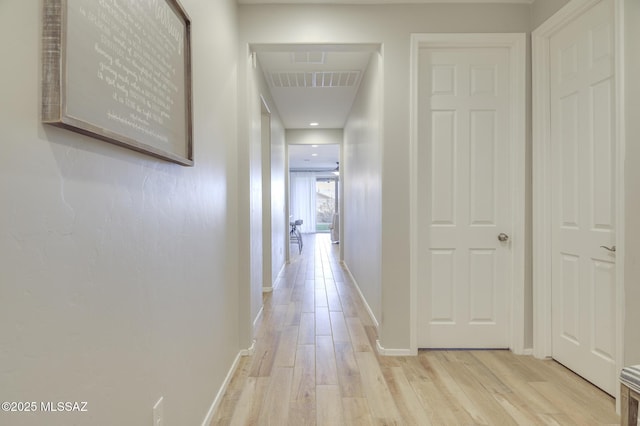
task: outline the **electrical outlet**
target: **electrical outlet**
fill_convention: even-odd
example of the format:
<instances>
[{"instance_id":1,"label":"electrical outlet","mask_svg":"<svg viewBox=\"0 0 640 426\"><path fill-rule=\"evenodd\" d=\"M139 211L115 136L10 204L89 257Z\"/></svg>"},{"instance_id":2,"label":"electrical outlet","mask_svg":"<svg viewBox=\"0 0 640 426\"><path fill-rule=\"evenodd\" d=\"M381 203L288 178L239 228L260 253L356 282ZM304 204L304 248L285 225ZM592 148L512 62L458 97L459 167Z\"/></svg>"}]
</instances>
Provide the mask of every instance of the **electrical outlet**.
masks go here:
<instances>
[{"instance_id":1,"label":"electrical outlet","mask_svg":"<svg viewBox=\"0 0 640 426\"><path fill-rule=\"evenodd\" d=\"M160 397L160 398L153 407L153 426L164 426L163 400L163 397Z\"/></svg>"}]
</instances>

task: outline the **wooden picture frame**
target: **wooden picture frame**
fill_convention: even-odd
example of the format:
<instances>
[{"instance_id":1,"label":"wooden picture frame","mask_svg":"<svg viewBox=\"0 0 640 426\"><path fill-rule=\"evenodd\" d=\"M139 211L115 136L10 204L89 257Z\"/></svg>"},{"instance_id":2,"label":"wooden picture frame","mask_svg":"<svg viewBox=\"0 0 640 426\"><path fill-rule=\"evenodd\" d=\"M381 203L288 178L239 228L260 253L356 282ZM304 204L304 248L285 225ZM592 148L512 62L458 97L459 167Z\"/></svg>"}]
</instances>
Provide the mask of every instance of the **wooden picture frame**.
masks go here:
<instances>
[{"instance_id":1,"label":"wooden picture frame","mask_svg":"<svg viewBox=\"0 0 640 426\"><path fill-rule=\"evenodd\" d=\"M177 0L103 0L99 1L67 0L44 0L42 48L42 122L97 138L185 166L194 166L193 156L190 19Z\"/></svg>"}]
</instances>

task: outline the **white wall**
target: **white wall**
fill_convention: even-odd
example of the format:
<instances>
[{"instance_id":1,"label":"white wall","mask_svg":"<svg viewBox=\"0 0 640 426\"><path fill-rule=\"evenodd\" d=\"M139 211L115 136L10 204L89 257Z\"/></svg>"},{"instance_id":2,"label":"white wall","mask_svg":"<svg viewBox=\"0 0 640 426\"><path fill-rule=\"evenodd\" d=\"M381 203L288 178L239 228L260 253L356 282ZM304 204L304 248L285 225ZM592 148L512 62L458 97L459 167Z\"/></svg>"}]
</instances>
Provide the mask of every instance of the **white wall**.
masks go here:
<instances>
[{"instance_id":1,"label":"white wall","mask_svg":"<svg viewBox=\"0 0 640 426\"><path fill-rule=\"evenodd\" d=\"M381 299L382 295L381 280L381 231L382 227L381 212L381 161L382 115L381 58L378 53L372 53L371 60L360 85L358 93L345 126L344 135L342 169L343 201L343 216L341 222L343 237L341 244L344 251L344 261L366 299L378 323L381 319Z\"/></svg>"},{"instance_id":2,"label":"white wall","mask_svg":"<svg viewBox=\"0 0 640 426\"><path fill-rule=\"evenodd\" d=\"M236 153L237 93L236 6L233 0L210 2L182 0L192 20L195 168L178 166L107 143L39 123L41 1L3 0L0 4L1 71L0 101L0 260L0 401L88 401L88 413L21 414L0 412L0 424L27 425L112 424L145 425L152 424L152 406L160 396L164 396L165 425L200 425L239 350L238 335Z\"/></svg>"},{"instance_id":3,"label":"white wall","mask_svg":"<svg viewBox=\"0 0 640 426\"><path fill-rule=\"evenodd\" d=\"M468 4L381 5L239 5L240 45L251 43L381 43L383 47L383 105L384 111L382 153L382 234L381 239L382 275L381 326L379 330L382 345L387 348L408 349L410 344L409 328L410 322L409 309L409 193L409 70L410 34L420 32L527 32L530 28L530 5L489 4L476 5Z\"/></svg>"},{"instance_id":4,"label":"white wall","mask_svg":"<svg viewBox=\"0 0 640 426\"><path fill-rule=\"evenodd\" d=\"M286 171L285 158L286 154L285 131L280 116L271 96L267 83L260 68L253 74L259 86L260 95L270 112L265 116L264 106L262 112L262 153L263 223L263 287L274 287L279 273L286 263L286 248L288 233L288 218L286 214L285 193L286 195L285 178ZM268 123L264 121L268 119Z\"/></svg>"},{"instance_id":5,"label":"white wall","mask_svg":"<svg viewBox=\"0 0 640 426\"><path fill-rule=\"evenodd\" d=\"M286 143L289 145L310 145L315 144L319 145L326 144L332 144L341 145L343 141L343 129L286 129Z\"/></svg>"},{"instance_id":6,"label":"white wall","mask_svg":"<svg viewBox=\"0 0 640 426\"><path fill-rule=\"evenodd\" d=\"M569 2L569 0L535 0L531 7L532 10L531 13L532 30L536 28L556 12Z\"/></svg>"}]
</instances>

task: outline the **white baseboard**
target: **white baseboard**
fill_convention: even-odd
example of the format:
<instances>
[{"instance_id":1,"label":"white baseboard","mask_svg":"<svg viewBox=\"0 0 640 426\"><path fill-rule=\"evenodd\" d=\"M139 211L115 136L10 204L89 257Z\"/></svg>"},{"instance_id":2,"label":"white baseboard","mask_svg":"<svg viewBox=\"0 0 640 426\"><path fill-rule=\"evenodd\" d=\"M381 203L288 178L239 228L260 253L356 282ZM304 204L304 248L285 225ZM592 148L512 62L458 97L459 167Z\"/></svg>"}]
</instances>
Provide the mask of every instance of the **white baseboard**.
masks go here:
<instances>
[{"instance_id":1,"label":"white baseboard","mask_svg":"<svg viewBox=\"0 0 640 426\"><path fill-rule=\"evenodd\" d=\"M240 356L250 356L254 355L255 351L256 340L254 339L252 343L251 347L241 350L239 353Z\"/></svg>"},{"instance_id":2,"label":"white baseboard","mask_svg":"<svg viewBox=\"0 0 640 426\"><path fill-rule=\"evenodd\" d=\"M340 261L346 272L351 280L354 284L357 291L374 325L378 329L379 327L379 323L367 301L361 291L360 287L348 267L344 262L345 261Z\"/></svg>"},{"instance_id":3,"label":"white baseboard","mask_svg":"<svg viewBox=\"0 0 640 426\"><path fill-rule=\"evenodd\" d=\"M258 320L259 320L263 313L264 305L260 307L260 309L253 322L253 326L254 336L255 334Z\"/></svg>"},{"instance_id":4,"label":"white baseboard","mask_svg":"<svg viewBox=\"0 0 640 426\"><path fill-rule=\"evenodd\" d=\"M275 279L274 283L270 286L263 286L262 288L262 292L265 293L270 293L272 292L278 287L283 276L285 271L286 264L287 263L283 264Z\"/></svg>"},{"instance_id":5,"label":"white baseboard","mask_svg":"<svg viewBox=\"0 0 640 426\"><path fill-rule=\"evenodd\" d=\"M380 355L387 356L414 356L417 354L409 349L387 349L382 346L379 340L376 340L376 347L377 351Z\"/></svg>"},{"instance_id":6,"label":"white baseboard","mask_svg":"<svg viewBox=\"0 0 640 426\"><path fill-rule=\"evenodd\" d=\"M202 426L209 426L215 413L218 408L227 389L238 367L241 357L252 355L255 351L255 341L254 339L252 346L247 349L240 350L236 356L230 368L209 409L202 423Z\"/></svg>"},{"instance_id":7,"label":"white baseboard","mask_svg":"<svg viewBox=\"0 0 640 426\"><path fill-rule=\"evenodd\" d=\"M533 354L533 348L525 348L521 353L521 355L527 355L532 356Z\"/></svg>"},{"instance_id":8,"label":"white baseboard","mask_svg":"<svg viewBox=\"0 0 640 426\"><path fill-rule=\"evenodd\" d=\"M353 282L358 293L372 321L377 329L379 328L379 323L366 299L365 298L361 290L359 285L346 264L342 260L341 263L349 277ZM379 340L376 340L376 349L379 354L385 356L412 356L417 355L417 353L408 348L395 349L385 348L382 346Z\"/></svg>"},{"instance_id":9,"label":"white baseboard","mask_svg":"<svg viewBox=\"0 0 640 426\"><path fill-rule=\"evenodd\" d=\"M285 262L281 267L281 268L276 277L276 284L281 279L285 272L287 262ZM274 286L275 288L275 283Z\"/></svg>"}]
</instances>

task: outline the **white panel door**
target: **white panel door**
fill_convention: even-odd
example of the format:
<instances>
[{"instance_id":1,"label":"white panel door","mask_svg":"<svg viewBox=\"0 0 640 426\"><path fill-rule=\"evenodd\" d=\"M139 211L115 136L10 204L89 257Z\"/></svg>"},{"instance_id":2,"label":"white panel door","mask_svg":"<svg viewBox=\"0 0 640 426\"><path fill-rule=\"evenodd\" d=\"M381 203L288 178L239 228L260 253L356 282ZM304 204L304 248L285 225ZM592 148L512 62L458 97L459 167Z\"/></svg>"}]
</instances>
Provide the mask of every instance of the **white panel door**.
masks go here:
<instances>
[{"instance_id":1,"label":"white panel door","mask_svg":"<svg viewBox=\"0 0 640 426\"><path fill-rule=\"evenodd\" d=\"M418 148L418 221L419 225L418 346L436 348L508 348L508 280L511 274L510 242L498 240L499 234L509 235L511 228L508 131L509 101L508 48L422 48L419 53Z\"/></svg>"},{"instance_id":2,"label":"white panel door","mask_svg":"<svg viewBox=\"0 0 640 426\"><path fill-rule=\"evenodd\" d=\"M600 246L613 248L615 243L614 178L615 147L614 122L614 96L613 1L604 0L550 38L550 133L553 181L552 190L552 352L554 358L609 393L614 394L616 385L615 357L615 253Z\"/></svg>"}]
</instances>

